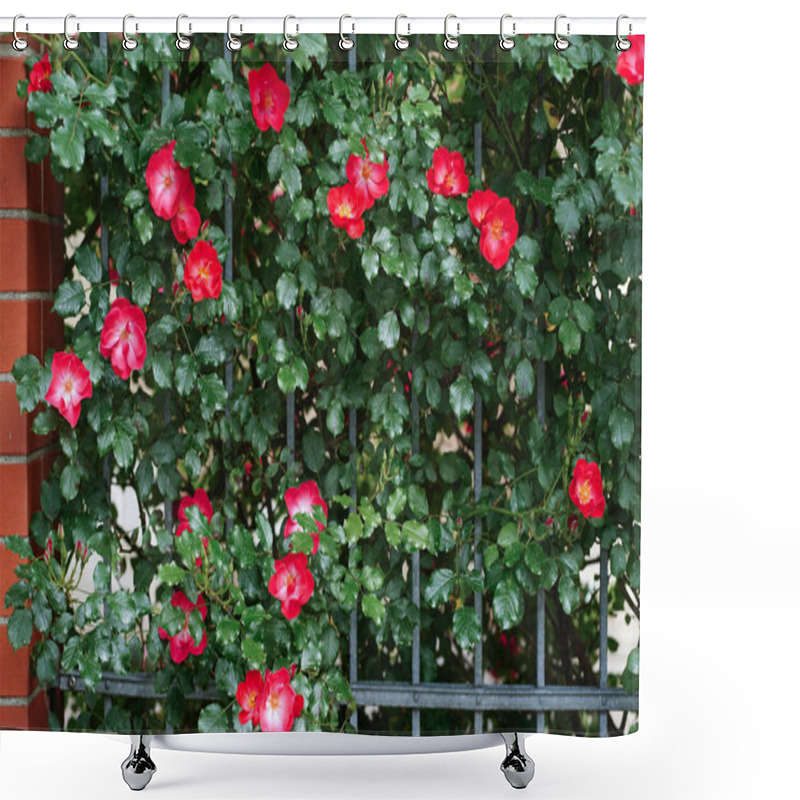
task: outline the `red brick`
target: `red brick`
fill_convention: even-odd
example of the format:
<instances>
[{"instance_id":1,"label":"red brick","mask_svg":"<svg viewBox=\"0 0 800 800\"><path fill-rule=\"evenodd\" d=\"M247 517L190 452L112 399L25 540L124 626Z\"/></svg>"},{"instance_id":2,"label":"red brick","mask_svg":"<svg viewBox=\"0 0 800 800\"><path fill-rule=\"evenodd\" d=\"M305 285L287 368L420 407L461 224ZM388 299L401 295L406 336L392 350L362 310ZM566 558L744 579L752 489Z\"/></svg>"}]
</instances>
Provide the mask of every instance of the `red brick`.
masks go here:
<instances>
[{"instance_id":1,"label":"red brick","mask_svg":"<svg viewBox=\"0 0 800 800\"><path fill-rule=\"evenodd\" d=\"M12 58L0 58L0 128L26 128L27 121L26 101L17 96L17 85L19 81L27 78L25 63L22 59Z\"/></svg>"},{"instance_id":2,"label":"red brick","mask_svg":"<svg viewBox=\"0 0 800 800\"><path fill-rule=\"evenodd\" d=\"M52 277L56 266L55 275L60 275L56 284L63 278L63 229L59 226L52 226L45 222L19 219L0 219L0 292L23 292L27 291L50 292L55 290Z\"/></svg>"},{"instance_id":3,"label":"red brick","mask_svg":"<svg viewBox=\"0 0 800 800\"><path fill-rule=\"evenodd\" d=\"M53 440L55 434L45 437L34 435L30 429L32 415L26 413L21 415L16 396L14 383L2 381L0 385L0 455L24 455L43 447Z\"/></svg>"},{"instance_id":4,"label":"red brick","mask_svg":"<svg viewBox=\"0 0 800 800\"><path fill-rule=\"evenodd\" d=\"M43 362L43 317L41 300L0 300L0 372L11 372L15 361L22 355L31 354Z\"/></svg>"},{"instance_id":5,"label":"red brick","mask_svg":"<svg viewBox=\"0 0 800 800\"><path fill-rule=\"evenodd\" d=\"M0 728L6 728L26 730L49 730L47 711L47 697L45 692L39 692L29 705L21 707L0 705Z\"/></svg>"},{"instance_id":6,"label":"red brick","mask_svg":"<svg viewBox=\"0 0 800 800\"><path fill-rule=\"evenodd\" d=\"M7 626L0 626L0 697L28 697L35 685L35 680L30 671L30 656L28 647L14 651L7 637Z\"/></svg>"},{"instance_id":7,"label":"red brick","mask_svg":"<svg viewBox=\"0 0 800 800\"><path fill-rule=\"evenodd\" d=\"M24 148L26 141L26 137L0 138L0 208L7 209L23 209L28 207L28 169L29 165L24 156Z\"/></svg>"},{"instance_id":8,"label":"red brick","mask_svg":"<svg viewBox=\"0 0 800 800\"><path fill-rule=\"evenodd\" d=\"M63 319L56 313L52 309L53 305L52 301L47 300L42 302L43 332L43 351L46 353L48 349L54 349L59 350L63 349L64 343L64 326Z\"/></svg>"},{"instance_id":9,"label":"red brick","mask_svg":"<svg viewBox=\"0 0 800 800\"><path fill-rule=\"evenodd\" d=\"M37 164L26 162L27 198L27 208L33 211L40 213L44 211L44 175L49 169L49 157L41 163Z\"/></svg>"},{"instance_id":10,"label":"red brick","mask_svg":"<svg viewBox=\"0 0 800 800\"><path fill-rule=\"evenodd\" d=\"M18 556L7 548L4 544L0 543L0 616L5 617L10 616L12 609L5 608L5 604L3 599L7 590L19 580L14 571L21 561ZM4 627L0 626L0 631Z\"/></svg>"},{"instance_id":11,"label":"red brick","mask_svg":"<svg viewBox=\"0 0 800 800\"><path fill-rule=\"evenodd\" d=\"M0 464L0 525L0 536L17 535L27 535L31 516L40 506L40 487L42 482L43 466L42 457L32 462L12 464ZM4 548L0 547L0 559L3 559Z\"/></svg>"},{"instance_id":12,"label":"red brick","mask_svg":"<svg viewBox=\"0 0 800 800\"><path fill-rule=\"evenodd\" d=\"M50 290L53 294L65 277L65 267L64 242L63 225L50 224L48 228L50 243Z\"/></svg>"},{"instance_id":13,"label":"red brick","mask_svg":"<svg viewBox=\"0 0 800 800\"><path fill-rule=\"evenodd\" d=\"M44 213L58 217L62 216L64 207L63 196L64 192L63 185L55 179L50 168L50 157L49 154L43 163L44 184L43 185L43 207Z\"/></svg>"}]
</instances>

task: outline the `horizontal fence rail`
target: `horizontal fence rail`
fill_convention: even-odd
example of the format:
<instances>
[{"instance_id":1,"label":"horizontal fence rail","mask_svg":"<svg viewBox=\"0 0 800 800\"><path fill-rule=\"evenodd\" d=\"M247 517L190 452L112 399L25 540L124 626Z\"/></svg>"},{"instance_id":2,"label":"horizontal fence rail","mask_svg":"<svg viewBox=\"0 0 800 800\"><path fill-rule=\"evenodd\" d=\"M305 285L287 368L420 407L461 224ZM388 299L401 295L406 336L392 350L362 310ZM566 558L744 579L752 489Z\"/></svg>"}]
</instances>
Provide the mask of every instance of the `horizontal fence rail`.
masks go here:
<instances>
[{"instance_id":1,"label":"horizontal fence rail","mask_svg":"<svg viewBox=\"0 0 800 800\"><path fill-rule=\"evenodd\" d=\"M636 711L638 707L638 693L629 694L622 689L610 688L559 686L538 687L525 684L489 686L473 686L469 684L427 683L423 684L376 682L365 681L354 684L352 688L357 705L361 707L370 705L418 709L441 709L471 711L524 711L539 712L562 711ZM103 675L93 691L98 694L152 699L163 698L166 694L155 692L154 677L151 673L142 673L126 676L107 673ZM78 671L60 673L56 683L57 688L65 691L86 692L86 686ZM188 694L186 700L219 700L213 684L209 689Z\"/></svg>"}]
</instances>

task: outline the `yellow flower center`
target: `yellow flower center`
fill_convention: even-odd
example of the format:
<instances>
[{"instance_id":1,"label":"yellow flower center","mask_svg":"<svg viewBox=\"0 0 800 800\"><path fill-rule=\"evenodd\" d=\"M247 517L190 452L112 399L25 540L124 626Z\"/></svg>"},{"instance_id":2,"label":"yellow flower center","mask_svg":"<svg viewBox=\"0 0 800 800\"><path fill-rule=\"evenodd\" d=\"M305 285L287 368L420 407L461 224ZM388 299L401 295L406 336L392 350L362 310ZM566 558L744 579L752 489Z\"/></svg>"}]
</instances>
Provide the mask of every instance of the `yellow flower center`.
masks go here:
<instances>
[{"instance_id":1,"label":"yellow flower center","mask_svg":"<svg viewBox=\"0 0 800 800\"><path fill-rule=\"evenodd\" d=\"M278 709L280 706L280 695L276 692L270 693L268 702L271 708L274 710Z\"/></svg>"},{"instance_id":2,"label":"yellow flower center","mask_svg":"<svg viewBox=\"0 0 800 800\"><path fill-rule=\"evenodd\" d=\"M285 587L289 590L293 589L296 582L296 578L294 574L290 573L287 573L285 579Z\"/></svg>"},{"instance_id":3,"label":"yellow flower center","mask_svg":"<svg viewBox=\"0 0 800 800\"><path fill-rule=\"evenodd\" d=\"M581 505L585 505L591 501L591 487L588 481L585 481L578 484L577 489L577 494Z\"/></svg>"},{"instance_id":4,"label":"yellow flower center","mask_svg":"<svg viewBox=\"0 0 800 800\"><path fill-rule=\"evenodd\" d=\"M344 201L337 206L337 214L341 217L350 219L353 215L352 208L348 202Z\"/></svg>"},{"instance_id":5,"label":"yellow flower center","mask_svg":"<svg viewBox=\"0 0 800 800\"><path fill-rule=\"evenodd\" d=\"M362 167L361 174L365 181L369 181L371 174L371 164L365 161Z\"/></svg>"},{"instance_id":6,"label":"yellow flower center","mask_svg":"<svg viewBox=\"0 0 800 800\"><path fill-rule=\"evenodd\" d=\"M501 240L503 233L503 223L501 219L494 219L490 224L490 230L493 240Z\"/></svg>"},{"instance_id":7,"label":"yellow flower center","mask_svg":"<svg viewBox=\"0 0 800 800\"><path fill-rule=\"evenodd\" d=\"M164 178L164 188L167 189L171 188L173 182L173 178L172 173L167 173Z\"/></svg>"}]
</instances>

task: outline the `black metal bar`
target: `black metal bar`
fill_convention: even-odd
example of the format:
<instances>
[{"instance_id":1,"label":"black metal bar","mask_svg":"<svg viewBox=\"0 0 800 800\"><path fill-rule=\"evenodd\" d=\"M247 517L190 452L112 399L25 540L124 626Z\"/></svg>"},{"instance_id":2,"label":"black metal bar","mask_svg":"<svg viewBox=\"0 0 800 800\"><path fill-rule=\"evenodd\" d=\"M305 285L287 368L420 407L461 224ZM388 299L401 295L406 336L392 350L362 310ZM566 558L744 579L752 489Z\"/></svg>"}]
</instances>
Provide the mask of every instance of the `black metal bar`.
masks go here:
<instances>
[{"instance_id":1,"label":"black metal bar","mask_svg":"<svg viewBox=\"0 0 800 800\"><path fill-rule=\"evenodd\" d=\"M565 687L549 686L542 688L530 685L496 686L485 686L477 687L467 684L424 684L361 682L351 687L359 705L366 705L475 711L563 711L638 710L638 694L629 694L621 689L600 689L596 687Z\"/></svg>"},{"instance_id":2,"label":"black metal bar","mask_svg":"<svg viewBox=\"0 0 800 800\"><path fill-rule=\"evenodd\" d=\"M295 398L294 389L286 395L286 437L287 447L289 454L287 464L288 470L290 477L293 471L295 447ZM287 55L285 61L285 82L290 89L292 88L292 60L291 55ZM293 339L295 326L295 316L293 310L289 316L289 322L287 336L289 340Z\"/></svg>"},{"instance_id":3,"label":"black metal bar","mask_svg":"<svg viewBox=\"0 0 800 800\"><path fill-rule=\"evenodd\" d=\"M599 652L600 670L599 683L601 691L606 689L608 680L608 585L609 581L608 572L608 552L606 548L601 548L600 559L600 591ZM605 738L608 734L608 718L606 713L601 713L599 717L599 735Z\"/></svg>"}]
</instances>

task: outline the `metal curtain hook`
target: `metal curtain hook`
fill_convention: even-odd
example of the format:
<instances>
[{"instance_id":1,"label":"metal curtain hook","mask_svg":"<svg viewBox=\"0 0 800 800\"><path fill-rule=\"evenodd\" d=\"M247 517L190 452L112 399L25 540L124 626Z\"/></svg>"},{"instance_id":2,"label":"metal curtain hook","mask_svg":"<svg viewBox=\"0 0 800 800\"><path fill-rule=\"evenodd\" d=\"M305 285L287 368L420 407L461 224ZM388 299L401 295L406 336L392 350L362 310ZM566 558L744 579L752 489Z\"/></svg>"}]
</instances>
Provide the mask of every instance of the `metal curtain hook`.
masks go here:
<instances>
[{"instance_id":1,"label":"metal curtain hook","mask_svg":"<svg viewBox=\"0 0 800 800\"><path fill-rule=\"evenodd\" d=\"M138 45L138 41L130 37L127 32L127 21L130 19L135 19L134 15L128 14L123 17L122 30L123 39L122 46L126 51L133 51ZM138 30L138 24L135 25L137 32Z\"/></svg>"},{"instance_id":2,"label":"metal curtain hook","mask_svg":"<svg viewBox=\"0 0 800 800\"><path fill-rule=\"evenodd\" d=\"M399 21L402 19L407 19L407 15L398 15L395 19L395 41L394 45L397 50L400 51L407 49L410 44L409 40L405 37L400 35L399 30ZM408 33L410 33L410 25L407 24L408 29Z\"/></svg>"},{"instance_id":3,"label":"metal curtain hook","mask_svg":"<svg viewBox=\"0 0 800 800\"><path fill-rule=\"evenodd\" d=\"M242 44L241 40L233 36L231 32L231 24L233 20L239 19L239 17L235 15L231 15L228 19L227 26L227 35L228 39L226 43L226 46L230 52L234 52L238 51L242 48ZM240 34L242 29L240 24Z\"/></svg>"},{"instance_id":4,"label":"metal curtain hook","mask_svg":"<svg viewBox=\"0 0 800 800\"><path fill-rule=\"evenodd\" d=\"M445 36L443 44L446 49L451 51L456 50L459 46L458 36L460 32L460 22L456 21L456 36L451 36L448 31L448 24L451 19L457 19L457 15L453 14L449 14L445 17L444 24L444 36Z\"/></svg>"},{"instance_id":5,"label":"metal curtain hook","mask_svg":"<svg viewBox=\"0 0 800 800\"><path fill-rule=\"evenodd\" d=\"M616 29L617 41L615 45L618 51L623 52L628 51L632 46L632 42L628 39L623 37L620 32L621 26L621 21L629 18L625 15L620 15L617 19ZM628 35L630 35L632 31L632 25L628 22Z\"/></svg>"},{"instance_id":6,"label":"metal curtain hook","mask_svg":"<svg viewBox=\"0 0 800 800\"><path fill-rule=\"evenodd\" d=\"M500 40L499 45L502 50L507 51L511 50L515 45L514 39L505 35L504 30L504 24L506 19L512 19L512 14L504 14L500 20ZM516 35L516 23L512 21L512 36Z\"/></svg>"},{"instance_id":7,"label":"metal curtain hook","mask_svg":"<svg viewBox=\"0 0 800 800\"><path fill-rule=\"evenodd\" d=\"M288 21L296 19L293 15L289 15L284 18L283 29L284 40L283 45L284 50L288 52L292 52L298 48L299 43L296 39L289 36L288 31ZM298 29L296 25L296 30Z\"/></svg>"},{"instance_id":8,"label":"metal curtain hook","mask_svg":"<svg viewBox=\"0 0 800 800\"><path fill-rule=\"evenodd\" d=\"M181 34L180 28L181 20L188 18L188 14L179 14L176 20L176 41L175 45L178 50L185 51L191 47L191 40ZM191 29L191 23L190 25L190 31Z\"/></svg>"},{"instance_id":9,"label":"metal curtain hook","mask_svg":"<svg viewBox=\"0 0 800 800\"><path fill-rule=\"evenodd\" d=\"M555 38L554 45L555 49L559 51L565 51L569 46L569 41L559 35L558 28L559 20L568 18L565 14L556 15L554 29ZM567 21L567 35L570 35L570 23Z\"/></svg>"},{"instance_id":10,"label":"metal curtain hook","mask_svg":"<svg viewBox=\"0 0 800 800\"><path fill-rule=\"evenodd\" d=\"M79 31L79 24L76 22L76 36L71 36L68 32L68 24L70 19L76 18L76 14L69 14L65 16L64 23L64 40L63 44L66 49L71 51L77 49L79 45L79 42L77 38L77 31Z\"/></svg>"},{"instance_id":11,"label":"metal curtain hook","mask_svg":"<svg viewBox=\"0 0 800 800\"><path fill-rule=\"evenodd\" d=\"M339 45L340 49L346 51L352 49L355 43L355 41L344 35L343 28L344 20L353 18L349 15L345 14L340 17L339 24ZM351 31L355 29L351 22Z\"/></svg>"},{"instance_id":12,"label":"metal curtain hook","mask_svg":"<svg viewBox=\"0 0 800 800\"><path fill-rule=\"evenodd\" d=\"M14 17L12 29L13 35L13 46L16 51L24 51L28 46L28 41L25 39L18 36L17 31L17 24L19 19L25 19L24 15L19 14ZM27 29L27 22L26 24L26 31Z\"/></svg>"}]
</instances>

